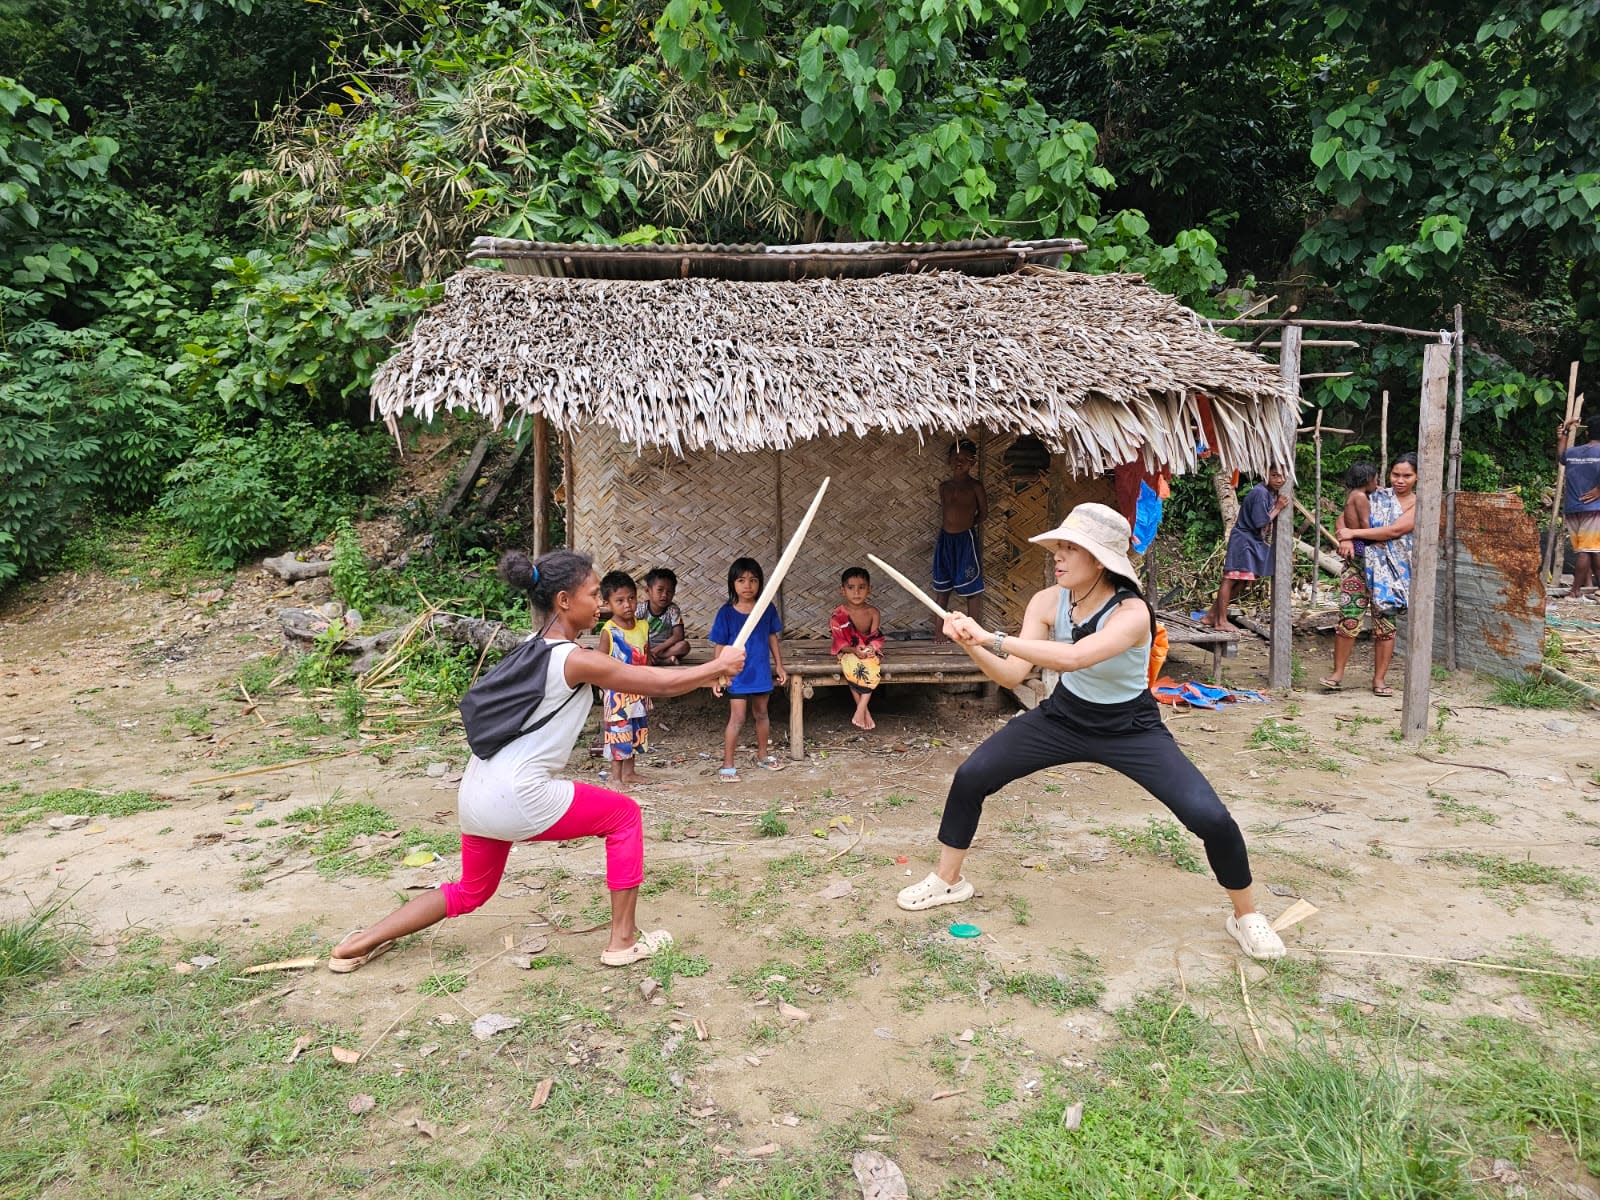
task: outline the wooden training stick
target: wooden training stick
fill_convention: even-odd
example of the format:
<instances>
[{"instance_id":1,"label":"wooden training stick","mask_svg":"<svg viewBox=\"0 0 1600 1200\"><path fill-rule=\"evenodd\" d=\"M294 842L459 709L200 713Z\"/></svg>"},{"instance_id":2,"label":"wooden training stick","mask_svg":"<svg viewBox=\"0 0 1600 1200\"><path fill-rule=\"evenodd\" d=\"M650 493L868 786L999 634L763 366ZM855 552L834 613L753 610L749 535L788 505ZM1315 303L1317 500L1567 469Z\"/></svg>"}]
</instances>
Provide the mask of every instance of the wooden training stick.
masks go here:
<instances>
[{"instance_id":1,"label":"wooden training stick","mask_svg":"<svg viewBox=\"0 0 1600 1200\"><path fill-rule=\"evenodd\" d=\"M942 620L951 615L925 592L908 578L876 555L868 554L867 558L929 609Z\"/></svg>"},{"instance_id":2,"label":"wooden training stick","mask_svg":"<svg viewBox=\"0 0 1600 1200\"><path fill-rule=\"evenodd\" d=\"M803 542L832 477L825 477L807 511L797 527L783 553L732 644L736 647L743 648L766 610L772 602Z\"/></svg>"}]
</instances>

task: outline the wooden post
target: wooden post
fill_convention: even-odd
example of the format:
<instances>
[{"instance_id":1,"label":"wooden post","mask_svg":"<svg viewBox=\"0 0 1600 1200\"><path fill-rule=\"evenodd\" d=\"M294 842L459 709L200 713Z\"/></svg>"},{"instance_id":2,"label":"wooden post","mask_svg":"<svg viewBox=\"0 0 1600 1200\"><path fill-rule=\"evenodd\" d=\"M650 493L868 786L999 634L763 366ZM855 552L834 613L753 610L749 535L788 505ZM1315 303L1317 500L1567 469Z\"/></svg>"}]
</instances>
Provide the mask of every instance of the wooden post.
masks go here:
<instances>
[{"instance_id":1,"label":"wooden post","mask_svg":"<svg viewBox=\"0 0 1600 1200\"><path fill-rule=\"evenodd\" d=\"M1379 486L1388 486L1389 461L1387 448L1388 442L1387 434L1389 403L1389 391L1383 390L1381 399L1380 442Z\"/></svg>"},{"instance_id":2,"label":"wooden post","mask_svg":"<svg viewBox=\"0 0 1600 1200\"><path fill-rule=\"evenodd\" d=\"M1451 346L1440 343L1424 347L1421 406L1418 431L1418 472L1407 628L1407 655L1401 723L1403 739L1413 743L1421 740L1428 730L1435 608L1435 585L1439 557Z\"/></svg>"},{"instance_id":3,"label":"wooden post","mask_svg":"<svg viewBox=\"0 0 1600 1200\"><path fill-rule=\"evenodd\" d=\"M1286 692L1292 685L1292 634L1292 602L1294 534L1294 505L1290 503L1285 505L1275 521L1273 549L1274 565L1271 588L1271 635L1269 657L1269 687ZM1279 365L1281 378L1289 400L1282 418L1290 449L1289 461L1282 465L1287 476L1284 487L1293 501L1293 448L1298 427L1300 394L1299 383L1302 331L1299 326L1290 325L1283 328Z\"/></svg>"},{"instance_id":4,"label":"wooden post","mask_svg":"<svg viewBox=\"0 0 1600 1200\"><path fill-rule=\"evenodd\" d=\"M564 545L569 548L575 545L574 521L575 503L575 483L574 440L569 429L561 433L563 489L565 499L563 511L564 525Z\"/></svg>"},{"instance_id":5,"label":"wooden post","mask_svg":"<svg viewBox=\"0 0 1600 1200\"><path fill-rule=\"evenodd\" d=\"M536 559L550 548L549 526L550 508L550 460L549 431L547 419L540 414L534 418L533 438L534 472L533 487L533 552Z\"/></svg>"},{"instance_id":6,"label":"wooden post","mask_svg":"<svg viewBox=\"0 0 1600 1200\"><path fill-rule=\"evenodd\" d=\"M1444 546L1446 572L1444 604L1444 664L1447 671L1457 671L1457 553L1456 500L1460 485L1462 447L1460 434L1462 418L1464 350L1463 313L1460 303L1454 306L1454 390L1445 499L1445 523Z\"/></svg>"},{"instance_id":7,"label":"wooden post","mask_svg":"<svg viewBox=\"0 0 1600 1200\"><path fill-rule=\"evenodd\" d=\"M1554 495L1545 553L1541 573L1549 587L1559 579L1563 556L1560 551L1562 535L1560 514L1562 507L1565 469L1558 459ZM1575 360L1570 367L1563 428L1558 438L1558 446L1566 441L1567 434L1566 425L1576 419L1575 406L1581 410L1581 399L1575 395L1579 364Z\"/></svg>"},{"instance_id":8,"label":"wooden post","mask_svg":"<svg viewBox=\"0 0 1600 1200\"><path fill-rule=\"evenodd\" d=\"M1312 503L1313 521L1316 530L1321 530L1323 486L1322 455L1323 410L1319 405L1314 428L1315 490ZM1314 565L1311 575L1313 597L1315 601L1320 602L1321 585L1319 575ZM1318 544L1318 539L1314 531L1310 539L1314 549Z\"/></svg>"}]
</instances>

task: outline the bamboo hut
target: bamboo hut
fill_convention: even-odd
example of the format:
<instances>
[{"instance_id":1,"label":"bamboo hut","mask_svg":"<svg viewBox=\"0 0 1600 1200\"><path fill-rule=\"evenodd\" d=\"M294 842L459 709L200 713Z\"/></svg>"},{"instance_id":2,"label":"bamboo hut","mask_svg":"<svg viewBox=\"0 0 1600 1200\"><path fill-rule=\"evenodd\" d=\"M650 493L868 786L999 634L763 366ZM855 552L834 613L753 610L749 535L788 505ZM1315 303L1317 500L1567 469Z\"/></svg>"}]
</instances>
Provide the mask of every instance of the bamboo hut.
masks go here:
<instances>
[{"instance_id":1,"label":"bamboo hut","mask_svg":"<svg viewBox=\"0 0 1600 1200\"><path fill-rule=\"evenodd\" d=\"M464 409L497 423L523 417L546 423L562 436L569 536L605 569L672 566L680 576L679 599L692 633L702 634L725 597L725 572L733 557L750 554L770 566L824 474L835 479L826 505L785 585L781 614L791 635L825 636L841 570L874 552L926 578L938 519L937 488L953 436L973 438L991 508L983 539L990 617L1015 629L1028 596L1047 580L1042 556L1025 541L1083 499L1113 500L1108 472L1128 462L1178 474L1194 469L1207 439L1223 465L1255 474L1292 459L1285 405L1292 403L1275 367L1203 327L1196 315L1134 276L1073 274L1056 266L1082 243L965 242L928 245L700 246L575 246L479 239L471 258L503 265L463 269L372 383L373 408L386 419ZM874 588L888 630L928 630L928 615L890 584Z\"/></svg>"}]
</instances>

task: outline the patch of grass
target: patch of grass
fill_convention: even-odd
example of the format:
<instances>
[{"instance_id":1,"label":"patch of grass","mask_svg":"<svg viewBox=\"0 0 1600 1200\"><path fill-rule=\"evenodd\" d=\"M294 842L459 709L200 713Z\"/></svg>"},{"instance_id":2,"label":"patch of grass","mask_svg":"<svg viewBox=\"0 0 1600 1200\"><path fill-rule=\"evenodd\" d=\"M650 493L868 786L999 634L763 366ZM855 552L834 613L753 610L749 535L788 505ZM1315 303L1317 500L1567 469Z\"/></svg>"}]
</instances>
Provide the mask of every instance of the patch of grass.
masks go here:
<instances>
[{"instance_id":1,"label":"patch of grass","mask_svg":"<svg viewBox=\"0 0 1600 1200\"><path fill-rule=\"evenodd\" d=\"M782 837L788 833L788 825L778 815L777 807L773 806L756 818L754 823L757 835L764 838L773 837Z\"/></svg>"},{"instance_id":2,"label":"patch of grass","mask_svg":"<svg viewBox=\"0 0 1600 1200\"><path fill-rule=\"evenodd\" d=\"M1420 998L1431 1003L1442 1004L1450 1003L1460 989L1462 983L1459 971L1455 967L1448 965L1441 965L1430 968L1423 975L1424 986L1417 991Z\"/></svg>"},{"instance_id":3,"label":"patch of grass","mask_svg":"<svg viewBox=\"0 0 1600 1200\"><path fill-rule=\"evenodd\" d=\"M666 947L651 956L648 962L649 974L656 978L665 992L670 992L675 977L693 978L705 975L710 970L710 961L704 957L686 953L675 944Z\"/></svg>"},{"instance_id":4,"label":"patch of grass","mask_svg":"<svg viewBox=\"0 0 1600 1200\"><path fill-rule=\"evenodd\" d=\"M1310 853L1274 845L1266 845L1260 850L1263 855L1289 862L1320 873L1336 880L1347 881L1354 877L1354 873L1348 868L1340 864L1323 860Z\"/></svg>"},{"instance_id":5,"label":"patch of grass","mask_svg":"<svg viewBox=\"0 0 1600 1200\"><path fill-rule=\"evenodd\" d=\"M1481 806L1459 801L1447 793L1435 792L1430 789L1428 794L1435 799L1434 808L1439 815L1451 817L1456 825L1472 822L1488 825L1495 825L1498 820L1498 815Z\"/></svg>"},{"instance_id":6,"label":"patch of grass","mask_svg":"<svg viewBox=\"0 0 1600 1200\"><path fill-rule=\"evenodd\" d=\"M1591 1043L1581 1049L1558 1052L1534 1039L1526 1028L1506 1020L1477 1017L1464 1023L1449 1044L1457 1059L1443 1085L1451 1101L1462 1109L1480 1132L1480 1139L1496 1146L1496 1152L1525 1163L1534 1151L1533 1133L1547 1130L1565 1141L1573 1157L1593 1173L1600 1173L1600 1095L1595 1081L1600 1078L1600 1059Z\"/></svg>"},{"instance_id":7,"label":"patch of grass","mask_svg":"<svg viewBox=\"0 0 1600 1200\"><path fill-rule=\"evenodd\" d=\"M174 710L173 723L185 729L194 736L202 736L210 732L212 727L208 719L210 708L206 706L199 706L192 708L180 707Z\"/></svg>"},{"instance_id":8,"label":"patch of grass","mask_svg":"<svg viewBox=\"0 0 1600 1200\"><path fill-rule=\"evenodd\" d=\"M468 983L468 976L463 972L443 972L431 974L424 978L417 986L418 993L429 996L442 996L456 994L465 989Z\"/></svg>"},{"instance_id":9,"label":"patch of grass","mask_svg":"<svg viewBox=\"0 0 1600 1200\"><path fill-rule=\"evenodd\" d=\"M1525 938L1520 952L1511 960L1514 965L1561 973L1545 975L1518 974L1514 977L1522 992L1531 997L1548 1015L1565 1017L1600 1032L1600 958L1566 957L1555 954L1546 942Z\"/></svg>"},{"instance_id":10,"label":"patch of grass","mask_svg":"<svg viewBox=\"0 0 1600 1200\"><path fill-rule=\"evenodd\" d=\"M1254 748L1268 748L1282 754L1309 752L1311 746L1310 733L1276 717L1269 717L1257 724L1249 740L1249 745Z\"/></svg>"},{"instance_id":11,"label":"patch of grass","mask_svg":"<svg viewBox=\"0 0 1600 1200\"><path fill-rule=\"evenodd\" d=\"M1487 891L1509 893L1519 904L1526 899L1526 889L1530 887L1552 887L1568 898L1584 899L1596 890L1594 880L1583 873L1564 868L1549 866L1527 860L1513 860L1500 855L1462 851L1447 851L1429 855L1426 859L1477 871L1476 885Z\"/></svg>"},{"instance_id":12,"label":"patch of grass","mask_svg":"<svg viewBox=\"0 0 1600 1200\"><path fill-rule=\"evenodd\" d=\"M999 1169L951 1184L948 1196L992 1200L1038 1200L1043 1197L1071 1197L1075 1200L1118 1200L1199 1196L1212 1200L1240 1200L1256 1194L1244 1177L1249 1165L1228 1139L1217 1137L1202 1127L1206 1107L1196 1096L1225 1078L1221 1038L1185 1005L1176 1009L1162 996L1117 1013L1126 1038L1109 1052L1093 1078L1046 1071L1039 1100L997 1120L995 1137L985 1154ZM1062 1129L1067 1107L1077 1100L1084 1103L1080 1128L1069 1134Z\"/></svg>"},{"instance_id":13,"label":"patch of grass","mask_svg":"<svg viewBox=\"0 0 1600 1200\"><path fill-rule=\"evenodd\" d=\"M124 817L138 813L161 810L169 807L167 802L146 791L104 792L70 787L38 794L15 792L0 810L7 819L4 828L7 833L17 832L37 818L52 815L80 815L104 817Z\"/></svg>"},{"instance_id":14,"label":"patch of grass","mask_svg":"<svg viewBox=\"0 0 1600 1200\"><path fill-rule=\"evenodd\" d=\"M67 897L61 897L37 908L25 917L0 922L0 995L15 986L37 980L53 972L67 956L73 940L63 929L61 917Z\"/></svg>"},{"instance_id":15,"label":"patch of grass","mask_svg":"<svg viewBox=\"0 0 1600 1200\"><path fill-rule=\"evenodd\" d=\"M1107 837L1121 849L1172 862L1183 870L1204 875L1206 868L1195 848L1192 837L1175 821L1167 818L1148 818L1146 829L1138 830L1115 826L1097 828L1097 832Z\"/></svg>"},{"instance_id":16,"label":"patch of grass","mask_svg":"<svg viewBox=\"0 0 1600 1200\"><path fill-rule=\"evenodd\" d=\"M1573 693L1544 681L1530 680L1502 680L1497 682L1490 694L1491 701L1497 705L1526 709L1569 710L1578 707L1578 698Z\"/></svg>"},{"instance_id":17,"label":"patch of grass","mask_svg":"<svg viewBox=\"0 0 1600 1200\"><path fill-rule=\"evenodd\" d=\"M1324 964L1320 958L1313 957L1286 957L1268 964L1265 986L1275 992L1286 1001L1299 1005L1309 1004L1316 999L1324 970Z\"/></svg>"},{"instance_id":18,"label":"patch of grass","mask_svg":"<svg viewBox=\"0 0 1600 1200\"><path fill-rule=\"evenodd\" d=\"M1253 1173L1279 1184L1279 1195L1342 1197L1374 1196L1444 1200L1475 1195L1468 1170L1471 1155L1453 1122L1443 1116L1420 1071L1389 1059L1334 1051L1318 1041L1309 1041L1254 1060L1230 1114L1238 1125L1237 1146L1253 1162Z\"/></svg>"},{"instance_id":19,"label":"patch of grass","mask_svg":"<svg viewBox=\"0 0 1600 1200\"><path fill-rule=\"evenodd\" d=\"M906 793L892 792L885 797L885 802L888 807L895 808L914 803L915 797Z\"/></svg>"},{"instance_id":20,"label":"patch of grass","mask_svg":"<svg viewBox=\"0 0 1600 1200\"><path fill-rule=\"evenodd\" d=\"M1015 923L1019 926L1025 926L1029 924L1031 919L1031 908L1028 900L1020 895L1011 899L1009 906Z\"/></svg>"},{"instance_id":21,"label":"patch of grass","mask_svg":"<svg viewBox=\"0 0 1600 1200\"><path fill-rule=\"evenodd\" d=\"M1105 992L1098 962L1083 953L1073 953L1075 969L1056 973L1010 972L1005 974L1000 986L1007 995L1020 996L1039 1006L1063 1012L1071 1008L1093 1007Z\"/></svg>"}]
</instances>

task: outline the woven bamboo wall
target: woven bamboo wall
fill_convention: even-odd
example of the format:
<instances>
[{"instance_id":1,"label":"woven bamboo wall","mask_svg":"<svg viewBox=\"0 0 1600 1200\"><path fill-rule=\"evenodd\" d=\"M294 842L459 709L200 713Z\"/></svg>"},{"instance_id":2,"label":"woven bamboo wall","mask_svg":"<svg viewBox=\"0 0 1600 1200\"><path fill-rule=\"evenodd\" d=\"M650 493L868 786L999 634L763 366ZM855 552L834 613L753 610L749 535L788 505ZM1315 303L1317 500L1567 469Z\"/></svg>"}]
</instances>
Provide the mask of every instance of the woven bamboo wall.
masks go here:
<instances>
[{"instance_id":1,"label":"woven bamboo wall","mask_svg":"<svg viewBox=\"0 0 1600 1200\"><path fill-rule=\"evenodd\" d=\"M670 566L679 575L678 601L691 637L703 638L726 595L726 568L739 555L755 556L769 572L825 474L833 476L830 490L784 586L781 613L791 636L826 637L829 614L839 602L839 572L875 553L927 587L939 517L937 486L947 475L945 456L951 438L922 441L913 434L874 433L860 439L815 440L783 452L728 454L697 451L682 459L653 449L641 456L605 430L573 431L575 504L568 523L576 546L594 555L598 570L623 569L640 578L652 565ZM991 507L985 531L986 625L1018 629L1029 596L1050 582L1043 554L1025 538L1053 526L1072 504L1091 499L1115 502L1108 480L1069 480L1062 471L1014 480L1003 459L1014 438L1008 434L981 438L979 469ZM933 616L891 581L874 572L873 601L882 610L885 631L932 632Z\"/></svg>"}]
</instances>

